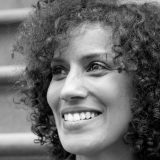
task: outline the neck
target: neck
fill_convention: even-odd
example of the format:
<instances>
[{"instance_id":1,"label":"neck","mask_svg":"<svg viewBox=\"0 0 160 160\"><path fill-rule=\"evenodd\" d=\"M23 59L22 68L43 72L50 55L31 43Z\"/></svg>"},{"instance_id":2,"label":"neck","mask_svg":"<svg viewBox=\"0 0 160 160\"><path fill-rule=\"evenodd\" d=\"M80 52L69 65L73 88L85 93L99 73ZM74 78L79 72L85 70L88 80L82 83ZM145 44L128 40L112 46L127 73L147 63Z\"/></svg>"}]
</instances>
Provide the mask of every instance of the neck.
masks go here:
<instances>
[{"instance_id":1,"label":"neck","mask_svg":"<svg viewBox=\"0 0 160 160\"><path fill-rule=\"evenodd\" d=\"M91 154L83 155L76 155L76 160L134 160L133 155L133 154L128 146L124 144L119 146L118 143L116 147L114 144L114 146L109 148L108 150L108 148L103 151L98 152L100 151L94 152L94 150Z\"/></svg>"}]
</instances>

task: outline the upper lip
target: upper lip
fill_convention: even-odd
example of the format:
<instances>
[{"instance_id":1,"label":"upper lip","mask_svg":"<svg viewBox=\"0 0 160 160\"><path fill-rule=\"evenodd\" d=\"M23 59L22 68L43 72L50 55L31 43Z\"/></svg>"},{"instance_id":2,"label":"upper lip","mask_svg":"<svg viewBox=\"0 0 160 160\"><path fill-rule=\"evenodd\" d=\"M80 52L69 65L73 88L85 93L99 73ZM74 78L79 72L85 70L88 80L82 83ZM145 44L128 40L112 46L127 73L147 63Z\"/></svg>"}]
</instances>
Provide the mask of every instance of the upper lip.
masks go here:
<instances>
[{"instance_id":1,"label":"upper lip","mask_svg":"<svg viewBox=\"0 0 160 160\"><path fill-rule=\"evenodd\" d=\"M83 112L84 111L85 112L89 111L90 113L92 111L93 113L93 111L102 113L102 110L93 108L85 107L81 106L83 107L79 106L81 107L77 106L72 106L74 107L67 107L61 110L61 115L63 116L65 114L70 113Z\"/></svg>"}]
</instances>

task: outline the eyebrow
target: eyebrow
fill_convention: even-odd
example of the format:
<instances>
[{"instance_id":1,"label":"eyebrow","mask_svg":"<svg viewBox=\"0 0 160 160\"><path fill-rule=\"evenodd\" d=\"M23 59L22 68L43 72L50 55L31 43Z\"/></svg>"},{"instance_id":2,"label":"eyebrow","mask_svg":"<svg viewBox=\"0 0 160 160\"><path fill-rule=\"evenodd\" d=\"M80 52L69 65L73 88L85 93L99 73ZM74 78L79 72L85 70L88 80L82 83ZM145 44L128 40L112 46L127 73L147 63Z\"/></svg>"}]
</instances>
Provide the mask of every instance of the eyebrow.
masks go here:
<instances>
[{"instance_id":1,"label":"eyebrow","mask_svg":"<svg viewBox=\"0 0 160 160\"><path fill-rule=\"evenodd\" d=\"M81 57L80 59L81 61L85 61L98 58L103 57L105 57L107 61L107 55L110 53L103 52L105 53L101 52L98 53L99 52L97 52L95 53L88 53L88 54ZM53 62L61 63L65 61L63 58L59 57L56 57L52 59L52 63Z\"/></svg>"},{"instance_id":2,"label":"eyebrow","mask_svg":"<svg viewBox=\"0 0 160 160\"><path fill-rule=\"evenodd\" d=\"M98 58L105 57L107 60L107 54L109 53L103 52L105 53L101 52L97 53L99 52L95 53L89 53L89 54L82 57L81 60L84 61L85 61Z\"/></svg>"}]
</instances>

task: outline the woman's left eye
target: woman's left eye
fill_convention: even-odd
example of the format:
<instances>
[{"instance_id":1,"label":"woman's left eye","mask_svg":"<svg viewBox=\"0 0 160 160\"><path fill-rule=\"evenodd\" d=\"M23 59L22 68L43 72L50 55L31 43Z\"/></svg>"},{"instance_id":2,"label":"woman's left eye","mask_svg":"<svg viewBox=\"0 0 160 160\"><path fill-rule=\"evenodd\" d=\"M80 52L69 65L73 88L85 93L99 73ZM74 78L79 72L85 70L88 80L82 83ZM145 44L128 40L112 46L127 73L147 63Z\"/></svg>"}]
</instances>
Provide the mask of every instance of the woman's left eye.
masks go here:
<instances>
[{"instance_id":1,"label":"woman's left eye","mask_svg":"<svg viewBox=\"0 0 160 160\"><path fill-rule=\"evenodd\" d=\"M108 66L104 63L100 62L92 62L92 64L91 62L87 68L87 72L97 72L107 70L107 69L110 70L110 67L106 67Z\"/></svg>"}]
</instances>

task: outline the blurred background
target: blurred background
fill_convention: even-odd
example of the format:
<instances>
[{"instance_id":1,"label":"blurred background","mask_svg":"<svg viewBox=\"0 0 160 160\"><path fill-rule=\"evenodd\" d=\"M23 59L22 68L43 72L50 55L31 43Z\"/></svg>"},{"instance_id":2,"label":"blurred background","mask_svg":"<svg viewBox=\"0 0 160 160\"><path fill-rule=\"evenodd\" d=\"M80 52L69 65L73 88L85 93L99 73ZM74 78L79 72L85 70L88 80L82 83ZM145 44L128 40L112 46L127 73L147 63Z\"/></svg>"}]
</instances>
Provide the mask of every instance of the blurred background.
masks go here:
<instances>
[{"instance_id":1,"label":"blurred background","mask_svg":"<svg viewBox=\"0 0 160 160\"><path fill-rule=\"evenodd\" d=\"M25 18L29 12L30 6L36 2L36 0L0 0L0 66L1 70L0 99L0 133L4 133L23 132L28 132L30 131L29 124L26 120L26 111L19 105L14 105L13 100L14 92L9 83L5 84L9 75L11 75L15 67L19 66L24 64L23 57L20 55L15 55L13 59L12 52L12 46L15 41L18 26ZM2 82L2 69L4 70L3 72L3 76L4 82ZM11 69L12 71L10 74Z\"/></svg>"},{"instance_id":2,"label":"blurred background","mask_svg":"<svg viewBox=\"0 0 160 160\"><path fill-rule=\"evenodd\" d=\"M17 29L20 24L30 13L32 11L31 6L36 3L37 0L0 0L0 160L8 160L13 159L20 160L24 159L25 160L46 159L46 153L43 148L38 144L34 144L33 140L37 137L31 133L30 129L31 123L29 120L29 115L26 107L21 104L17 104L12 101L17 101L18 97L17 96L17 89L12 86L14 82L24 70L24 61L22 55L14 55L13 57L12 51L12 47L15 41L17 33Z\"/></svg>"}]
</instances>

